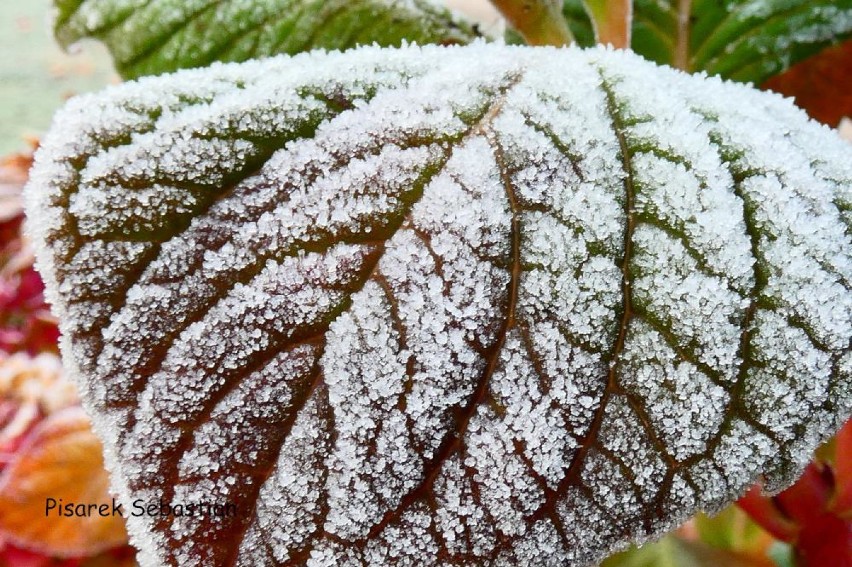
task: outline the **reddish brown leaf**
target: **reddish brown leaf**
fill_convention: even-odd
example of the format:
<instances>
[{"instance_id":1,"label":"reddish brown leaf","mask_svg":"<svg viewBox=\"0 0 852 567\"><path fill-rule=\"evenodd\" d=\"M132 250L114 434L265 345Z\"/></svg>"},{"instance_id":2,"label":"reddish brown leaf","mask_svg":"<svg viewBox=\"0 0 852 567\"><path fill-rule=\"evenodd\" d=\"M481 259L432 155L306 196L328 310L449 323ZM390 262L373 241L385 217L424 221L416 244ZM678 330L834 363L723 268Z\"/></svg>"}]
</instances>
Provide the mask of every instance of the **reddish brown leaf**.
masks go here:
<instances>
[{"instance_id":1,"label":"reddish brown leaf","mask_svg":"<svg viewBox=\"0 0 852 567\"><path fill-rule=\"evenodd\" d=\"M852 117L852 39L837 46L826 49L814 56L794 66L786 72L770 79L764 83L763 87L787 96L794 97L797 105L805 109L813 118L835 128L843 117Z\"/></svg>"}]
</instances>

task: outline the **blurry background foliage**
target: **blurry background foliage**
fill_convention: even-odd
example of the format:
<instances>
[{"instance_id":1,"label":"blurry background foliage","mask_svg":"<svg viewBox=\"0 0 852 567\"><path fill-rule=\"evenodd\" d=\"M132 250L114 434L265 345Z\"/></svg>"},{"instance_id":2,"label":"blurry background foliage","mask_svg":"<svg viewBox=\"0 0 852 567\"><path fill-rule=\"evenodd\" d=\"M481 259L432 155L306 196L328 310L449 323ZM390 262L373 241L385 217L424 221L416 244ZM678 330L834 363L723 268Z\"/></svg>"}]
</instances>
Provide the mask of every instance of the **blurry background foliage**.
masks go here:
<instances>
[{"instance_id":1,"label":"blurry background foliage","mask_svg":"<svg viewBox=\"0 0 852 567\"><path fill-rule=\"evenodd\" d=\"M69 21L61 17L54 31L53 0L1 0L0 11L0 155L25 148L24 138L36 136L47 129L52 114L69 95L96 90L119 79L105 44L109 46L124 77L131 77L185 66L193 37L224 44L197 58L201 65L205 58L236 60L283 51L291 52L317 45L336 47L340 37L353 35L352 18L362 20L355 27L363 42L398 43L398 35L410 40L464 43L477 35L501 38L505 30L496 9L486 0L442 0L449 6L478 24L472 29L459 20L460 25L441 29L445 18L439 11L431 12L426 25L399 18L399 13L379 14L386 25L364 25L371 8L371 0L330 0L313 4L333 14L303 41L297 33L287 32L287 19L274 12L283 0L265 0L256 4L273 13L265 15L256 26L251 17L238 22L232 17L240 6L227 0L212 2L221 8L205 11L178 26L178 34L169 33L169 24L158 17L152 1L151 19L142 12L112 30L107 16L92 19L87 12L77 12L84 0L56 0L57 12L74 15ZM684 37L683 66L693 70L705 70L728 77L760 83L786 66L821 50L852 32L852 0L691 0L693 19ZM818 119L834 127L844 115L852 114L852 45L827 50L834 53L819 63L770 82L768 87L794 97ZM660 63L678 63L679 30L676 9L684 0L635 0L632 47L641 54ZM592 25L579 0L564 0L564 13L578 45L590 45L595 40ZM55 31L63 45L75 44L72 55L63 52L51 37ZM230 30L249 42L227 44ZM507 40L521 41L519 35L509 31ZM215 18L227 16L234 23L214 22ZM206 28L219 30L215 39L207 35ZM720 8L731 4L730 14Z\"/></svg>"},{"instance_id":2,"label":"blurry background foliage","mask_svg":"<svg viewBox=\"0 0 852 567\"><path fill-rule=\"evenodd\" d=\"M52 114L69 95L100 89L105 85L118 80L105 47L95 42L89 42L73 55L64 53L52 38L49 21L50 0L0 0L0 155L25 148L24 138L41 135L48 127Z\"/></svg>"}]
</instances>

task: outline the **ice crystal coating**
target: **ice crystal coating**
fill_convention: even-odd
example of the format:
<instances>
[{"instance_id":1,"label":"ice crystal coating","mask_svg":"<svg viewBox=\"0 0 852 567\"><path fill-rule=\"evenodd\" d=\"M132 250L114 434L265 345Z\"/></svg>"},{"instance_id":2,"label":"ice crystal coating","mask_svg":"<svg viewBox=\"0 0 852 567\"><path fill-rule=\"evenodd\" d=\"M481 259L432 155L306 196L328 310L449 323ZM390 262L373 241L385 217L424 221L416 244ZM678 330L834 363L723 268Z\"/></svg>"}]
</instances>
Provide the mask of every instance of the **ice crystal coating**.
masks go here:
<instances>
[{"instance_id":1,"label":"ice crystal coating","mask_svg":"<svg viewBox=\"0 0 852 567\"><path fill-rule=\"evenodd\" d=\"M781 489L797 475L817 443L836 429L852 409L852 257L852 148L781 98L737 85L657 67L630 53L476 45L462 48L416 47L305 54L143 80L70 101L43 144L25 197L40 267L63 325L65 362L76 377L106 448L115 486L129 508L134 499L177 505L234 502L237 516L141 516L127 519L143 565L586 565L632 540L648 539L700 510L718 510L762 475L769 489Z\"/></svg>"}]
</instances>

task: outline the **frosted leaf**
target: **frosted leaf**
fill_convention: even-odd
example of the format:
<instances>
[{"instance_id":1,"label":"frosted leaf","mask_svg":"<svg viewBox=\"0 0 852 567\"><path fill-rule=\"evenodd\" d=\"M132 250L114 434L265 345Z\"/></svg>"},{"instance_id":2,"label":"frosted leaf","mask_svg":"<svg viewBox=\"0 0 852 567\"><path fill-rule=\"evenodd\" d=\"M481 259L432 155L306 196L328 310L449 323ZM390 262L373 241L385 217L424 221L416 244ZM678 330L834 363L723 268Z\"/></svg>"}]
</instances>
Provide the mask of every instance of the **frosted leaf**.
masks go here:
<instances>
[{"instance_id":1,"label":"frosted leaf","mask_svg":"<svg viewBox=\"0 0 852 567\"><path fill-rule=\"evenodd\" d=\"M403 42L450 44L468 43L479 35L473 23L448 10L440 0L59 0L54 0L55 10L54 32L59 43L66 48L86 38L95 38L103 42L110 51L118 71L125 79L208 65L216 61L236 62L273 55L306 51L317 48L344 49L360 45L399 45Z\"/></svg>"},{"instance_id":2,"label":"frosted leaf","mask_svg":"<svg viewBox=\"0 0 852 567\"><path fill-rule=\"evenodd\" d=\"M852 4L847 0L728 0L683 3L675 0L634 0L631 50L656 62L719 75L725 78L759 84L830 45L840 43L852 36ZM592 24L581 0L562 0L566 19L580 46L593 45L595 41ZM683 23L680 11L689 10ZM680 42L685 35L689 41Z\"/></svg>"},{"instance_id":3,"label":"frosted leaf","mask_svg":"<svg viewBox=\"0 0 852 567\"><path fill-rule=\"evenodd\" d=\"M462 48L365 48L344 53L313 53L143 80L69 102L44 142L26 194L30 231L38 245L38 262L63 329L64 362L79 383L126 507L138 499L176 506L204 502L235 503L236 515L130 516L128 525L143 565L587 565L627 543L652 538L700 510L717 510L759 478L778 490L796 478L816 444L834 431L852 410L852 309L849 216L852 149L774 94L657 67L629 53L478 45Z\"/></svg>"}]
</instances>

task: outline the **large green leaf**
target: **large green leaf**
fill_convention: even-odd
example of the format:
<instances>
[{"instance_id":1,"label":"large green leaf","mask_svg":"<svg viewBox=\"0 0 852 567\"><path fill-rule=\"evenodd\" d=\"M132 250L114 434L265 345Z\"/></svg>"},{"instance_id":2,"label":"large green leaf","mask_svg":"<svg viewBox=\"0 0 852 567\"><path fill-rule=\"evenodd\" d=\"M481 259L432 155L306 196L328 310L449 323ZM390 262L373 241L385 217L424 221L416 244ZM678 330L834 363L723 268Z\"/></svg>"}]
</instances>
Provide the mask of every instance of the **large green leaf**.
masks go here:
<instances>
[{"instance_id":1,"label":"large green leaf","mask_svg":"<svg viewBox=\"0 0 852 567\"><path fill-rule=\"evenodd\" d=\"M686 40L680 44L687 46L686 67L688 71L703 71L739 81L760 83L830 44L852 36L852 0L696 0L691 3L690 24L681 29L678 25L678 6L683 3L674 0L636 0L634 6L633 50L655 62L676 64L680 33L686 32ZM590 45L594 41L592 29L581 0L565 0L564 13L580 45Z\"/></svg>"},{"instance_id":2,"label":"large green leaf","mask_svg":"<svg viewBox=\"0 0 852 567\"><path fill-rule=\"evenodd\" d=\"M820 440L834 431L852 411L852 216L852 148L780 97L654 65L628 52L479 45L451 48L360 49L341 53L311 53L150 78L69 102L44 142L26 192L27 214L50 299L62 323L64 361L79 383L126 507L153 502L155 514L128 518L143 565L586 565L629 541L654 537L701 509L720 509L761 476L771 491L793 481ZM236 504L236 515L179 517L162 512L202 503Z\"/></svg>"},{"instance_id":3,"label":"large green leaf","mask_svg":"<svg viewBox=\"0 0 852 567\"><path fill-rule=\"evenodd\" d=\"M104 42L112 53L118 71L125 77L130 78L207 65L215 61L240 61L283 53L295 53L316 48L343 49L361 44L398 45L404 42L452 44L470 42L476 35L472 27L430 0L54 0L58 12L55 28L56 39L66 47L88 36Z\"/></svg>"}]
</instances>

